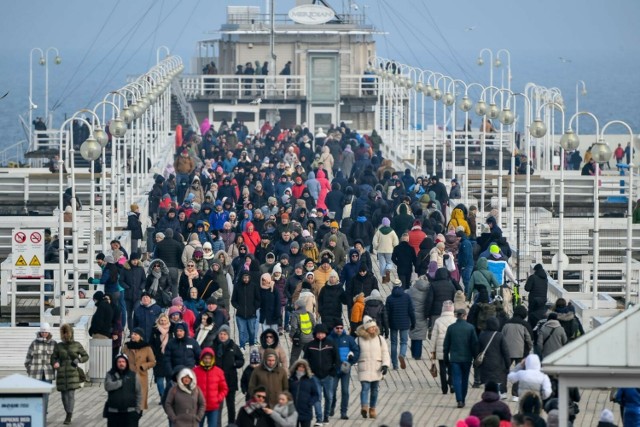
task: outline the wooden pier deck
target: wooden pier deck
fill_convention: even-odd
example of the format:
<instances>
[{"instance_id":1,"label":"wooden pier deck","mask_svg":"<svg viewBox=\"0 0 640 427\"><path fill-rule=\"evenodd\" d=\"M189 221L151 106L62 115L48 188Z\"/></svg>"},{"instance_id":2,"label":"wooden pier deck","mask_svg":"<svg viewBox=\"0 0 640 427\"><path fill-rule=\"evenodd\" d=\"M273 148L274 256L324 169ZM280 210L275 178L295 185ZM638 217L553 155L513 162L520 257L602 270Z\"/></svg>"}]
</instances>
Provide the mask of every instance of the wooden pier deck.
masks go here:
<instances>
[{"instance_id":1,"label":"wooden pier deck","mask_svg":"<svg viewBox=\"0 0 640 427\"><path fill-rule=\"evenodd\" d=\"M409 411L413 414L414 426L454 426L457 420L468 416L471 406L480 400L483 389L469 389L466 407L461 409L456 408L455 396L451 394L443 395L437 382L429 373L430 363L427 352L431 352L431 343L425 339L422 361L407 357L407 370L390 371L381 383L378 400L377 410L378 416L377 420L363 419L360 415L359 397L361 388L357 378L356 369L352 369L350 388L349 421L339 420L339 414L330 419L329 426L397 426L402 412ZM107 395L101 383L87 385L75 393L76 400L72 426L106 426L106 420L102 418L102 411ZM609 390L581 390L580 412L574 425L583 427L596 426L602 409L607 408L612 410L616 418L616 422L621 426L619 406L609 402ZM149 406L140 422L140 426L154 426L167 425L167 418L159 403L160 399L155 384L150 381ZM47 425L54 427L61 426L65 416L59 392L54 392L50 399ZM244 396L239 391L236 396L236 408L239 409L244 402ZM390 285L381 285L381 293L386 297L391 291ZM518 412L517 404L507 400L513 414ZM237 329L232 321L231 329L233 337L237 343ZM227 425L227 416L225 408L222 415L222 426ZM288 351L290 347L290 340L280 338ZM1 372L1 377L15 372ZM245 366L248 362L248 355L245 355ZM378 273L376 264L373 269Z\"/></svg>"}]
</instances>

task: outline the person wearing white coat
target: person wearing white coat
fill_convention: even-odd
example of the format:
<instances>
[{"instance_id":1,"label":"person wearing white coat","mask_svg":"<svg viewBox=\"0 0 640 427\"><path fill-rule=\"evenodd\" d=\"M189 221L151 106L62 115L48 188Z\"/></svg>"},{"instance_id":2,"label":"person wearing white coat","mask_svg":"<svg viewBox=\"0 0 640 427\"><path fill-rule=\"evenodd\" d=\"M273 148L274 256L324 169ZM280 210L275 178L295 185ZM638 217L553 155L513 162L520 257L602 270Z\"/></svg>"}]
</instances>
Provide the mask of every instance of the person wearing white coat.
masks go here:
<instances>
[{"instance_id":1,"label":"person wearing white coat","mask_svg":"<svg viewBox=\"0 0 640 427\"><path fill-rule=\"evenodd\" d=\"M400 243L398 237L394 230L390 226L390 220L386 217L382 219L382 224L376 231L373 237L372 244L373 249L377 255L378 260L383 283L388 283L390 279L390 271L393 267L392 258L393 249Z\"/></svg>"},{"instance_id":2,"label":"person wearing white coat","mask_svg":"<svg viewBox=\"0 0 640 427\"><path fill-rule=\"evenodd\" d=\"M453 394L452 379L450 367L444 360L444 342L446 333L449 326L457 321L454 315L454 302L449 300L444 302L443 302L441 316L435 321L432 333L432 343L435 343L435 352L432 352L432 358L438 360L441 388L443 394L447 394L447 390Z\"/></svg>"},{"instance_id":3,"label":"person wearing white coat","mask_svg":"<svg viewBox=\"0 0 640 427\"><path fill-rule=\"evenodd\" d=\"M365 418L375 419L377 417L376 408L379 387L379 383L387 373L391 363L391 359L387 343L380 335L380 331L375 321L370 316L364 316L363 323L356 329L357 343L360 348L360 355L357 363L358 379L361 383L361 415Z\"/></svg>"}]
</instances>

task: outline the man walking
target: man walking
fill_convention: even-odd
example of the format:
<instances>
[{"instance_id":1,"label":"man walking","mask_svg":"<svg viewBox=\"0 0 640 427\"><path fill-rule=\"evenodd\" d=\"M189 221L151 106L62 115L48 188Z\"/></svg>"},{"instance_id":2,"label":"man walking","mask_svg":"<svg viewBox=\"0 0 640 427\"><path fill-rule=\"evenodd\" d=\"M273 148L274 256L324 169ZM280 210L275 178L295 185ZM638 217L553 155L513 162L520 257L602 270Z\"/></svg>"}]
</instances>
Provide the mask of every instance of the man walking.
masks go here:
<instances>
[{"instance_id":1,"label":"man walking","mask_svg":"<svg viewBox=\"0 0 640 427\"><path fill-rule=\"evenodd\" d=\"M314 327L314 340L307 344L304 349L303 358L307 360L314 375L313 378L316 383L319 397L324 394L324 413L322 409L321 396L314 405L317 419L317 424L327 423L330 416L330 409L333 399L333 385L340 363L340 359L336 345L328 337L328 331L325 325L319 324Z\"/></svg>"},{"instance_id":2,"label":"man walking","mask_svg":"<svg viewBox=\"0 0 640 427\"><path fill-rule=\"evenodd\" d=\"M393 288L391 294L386 301L386 309L389 321L389 327L391 335L391 358L394 371L398 369L398 361L402 369L406 369L406 360L405 362L408 340L408 336L409 330L415 328L416 320L412 301L409 295L405 292L399 279L394 279ZM398 356L398 335L400 338L400 353Z\"/></svg>"},{"instance_id":3,"label":"man walking","mask_svg":"<svg viewBox=\"0 0 640 427\"><path fill-rule=\"evenodd\" d=\"M334 342L338 349L341 363L334 382L333 393L333 399L331 405L330 417L334 415L335 409L337 402L337 393L338 383L341 383L341 404L340 408L341 420L348 420L347 411L348 413L350 379L351 367L359 358L360 349L355 340L344 328L342 320L339 320L334 326L329 338Z\"/></svg>"},{"instance_id":4,"label":"man walking","mask_svg":"<svg viewBox=\"0 0 640 427\"><path fill-rule=\"evenodd\" d=\"M243 271L240 282L234 288L231 303L236 310L236 319L239 335L239 345L241 349L248 345L252 345L257 343L256 336L256 325L257 311L260 306L261 298L259 285L252 282L250 271Z\"/></svg>"},{"instance_id":5,"label":"man walking","mask_svg":"<svg viewBox=\"0 0 640 427\"><path fill-rule=\"evenodd\" d=\"M466 309L460 308L455 311L456 322L449 326L446 333L444 341L444 361L451 367L452 373L452 380L457 402L457 408L464 408L468 387L469 375L472 362L477 354L478 341L474 327L466 321L467 314Z\"/></svg>"}]
</instances>

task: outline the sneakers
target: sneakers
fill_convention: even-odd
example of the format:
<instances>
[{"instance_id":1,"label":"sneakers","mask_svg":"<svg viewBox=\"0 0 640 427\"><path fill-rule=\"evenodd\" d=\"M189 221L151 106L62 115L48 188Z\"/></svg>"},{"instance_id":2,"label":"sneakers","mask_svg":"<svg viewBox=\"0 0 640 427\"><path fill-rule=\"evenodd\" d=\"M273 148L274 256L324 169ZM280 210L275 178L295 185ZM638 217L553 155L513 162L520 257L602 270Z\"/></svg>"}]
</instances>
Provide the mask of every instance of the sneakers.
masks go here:
<instances>
[{"instance_id":1,"label":"sneakers","mask_svg":"<svg viewBox=\"0 0 640 427\"><path fill-rule=\"evenodd\" d=\"M314 427L319 427L323 426L323 423L319 421L315 421L317 422L314 425Z\"/></svg>"},{"instance_id":2,"label":"sneakers","mask_svg":"<svg viewBox=\"0 0 640 427\"><path fill-rule=\"evenodd\" d=\"M514 402L519 402L519 397L517 396L512 396L511 401Z\"/></svg>"},{"instance_id":3,"label":"sneakers","mask_svg":"<svg viewBox=\"0 0 640 427\"><path fill-rule=\"evenodd\" d=\"M401 355L397 358L399 358L400 368L404 370L405 368L406 370L406 364L405 357Z\"/></svg>"}]
</instances>

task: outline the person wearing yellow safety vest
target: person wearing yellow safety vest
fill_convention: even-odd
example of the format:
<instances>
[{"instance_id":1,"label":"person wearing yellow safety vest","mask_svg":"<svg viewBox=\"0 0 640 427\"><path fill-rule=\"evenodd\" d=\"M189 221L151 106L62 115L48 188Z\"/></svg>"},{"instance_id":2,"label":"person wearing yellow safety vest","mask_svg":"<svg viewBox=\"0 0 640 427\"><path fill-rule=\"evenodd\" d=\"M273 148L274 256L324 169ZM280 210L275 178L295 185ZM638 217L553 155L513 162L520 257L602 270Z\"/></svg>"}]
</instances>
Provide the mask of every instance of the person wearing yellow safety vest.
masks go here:
<instances>
[{"instance_id":1,"label":"person wearing yellow safety vest","mask_svg":"<svg viewBox=\"0 0 640 427\"><path fill-rule=\"evenodd\" d=\"M303 299L299 299L294 303L295 311L291 313L290 324L290 336L292 340L292 345L290 363L293 364L300 356L303 347L314 339L313 334L313 329L316 323L315 315L307 310Z\"/></svg>"}]
</instances>

